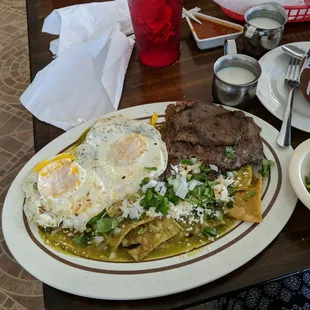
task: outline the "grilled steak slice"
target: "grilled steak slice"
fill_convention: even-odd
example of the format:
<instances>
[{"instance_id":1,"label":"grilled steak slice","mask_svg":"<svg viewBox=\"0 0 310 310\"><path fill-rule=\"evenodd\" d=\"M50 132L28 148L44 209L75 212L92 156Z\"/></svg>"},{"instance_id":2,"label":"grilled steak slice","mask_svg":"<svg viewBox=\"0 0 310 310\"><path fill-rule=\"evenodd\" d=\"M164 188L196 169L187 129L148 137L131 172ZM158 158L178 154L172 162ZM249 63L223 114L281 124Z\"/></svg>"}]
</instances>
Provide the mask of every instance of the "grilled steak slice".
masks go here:
<instances>
[{"instance_id":1,"label":"grilled steak slice","mask_svg":"<svg viewBox=\"0 0 310 310\"><path fill-rule=\"evenodd\" d=\"M227 112L230 112L222 107L223 106L218 106L212 103L208 103L200 101L178 101L175 105L173 104L167 106L166 111L166 120L173 118L177 116L186 116L189 122L199 120L204 118L206 112L210 116Z\"/></svg>"},{"instance_id":2,"label":"grilled steak slice","mask_svg":"<svg viewBox=\"0 0 310 310\"><path fill-rule=\"evenodd\" d=\"M235 148L234 158L235 162L234 165L241 167L247 164L258 164L263 158L263 145L262 140L260 136L261 128L257 125L251 117L247 117L247 125L243 128L243 132L241 138Z\"/></svg>"},{"instance_id":3,"label":"grilled steak slice","mask_svg":"<svg viewBox=\"0 0 310 310\"><path fill-rule=\"evenodd\" d=\"M204 121L206 117L211 117L215 115L229 112L222 107L209 103L205 103L200 101L192 102L179 102L175 105L169 105L166 110L166 121L169 128L175 130L175 132L178 132L184 128L185 128L196 122Z\"/></svg>"},{"instance_id":4,"label":"grilled steak slice","mask_svg":"<svg viewBox=\"0 0 310 310\"><path fill-rule=\"evenodd\" d=\"M246 123L246 118L243 112L237 111L232 112L228 111L228 112L205 117L204 120L197 122L193 122L178 132L176 134L174 141L178 141L189 142L193 144L199 144L205 146L235 145L241 137L242 130Z\"/></svg>"},{"instance_id":5,"label":"grilled steak slice","mask_svg":"<svg viewBox=\"0 0 310 310\"><path fill-rule=\"evenodd\" d=\"M199 115L198 111L202 104L201 102L191 104L185 103L176 107L172 106L167 107L168 114L166 122L162 132L162 137L166 144L169 157L170 164L178 164L180 160L193 156L208 165L213 164L224 170L234 170L251 163L256 164L261 161L263 154L263 147L260 135L260 129L255 123L252 118L244 116L243 112L232 112L211 104L203 104L203 113L207 113L209 108L213 117L209 117L205 120L195 127L195 131L190 130L187 121L192 119L193 115ZM226 120L229 125L225 126L225 122L222 123L223 127L214 130L213 121L214 116L219 116ZM231 160L226 155L226 146L234 144L234 155ZM237 127L238 121L241 128L236 129L235 143L226 143L234 141L229 136L234 133L231 129ZM178 128L179 124L175 122L176 117L184 125ZM204 145L200 142L199 138L210 145ZM176 128L183 131L179 133ZM213 134L208 133L213 129ZM182 141L176 141L176 139L182 139ZM188 112L192 109L192 113ZM230 121L232 117L234 121Z\"/></svg>"}]
</instances>

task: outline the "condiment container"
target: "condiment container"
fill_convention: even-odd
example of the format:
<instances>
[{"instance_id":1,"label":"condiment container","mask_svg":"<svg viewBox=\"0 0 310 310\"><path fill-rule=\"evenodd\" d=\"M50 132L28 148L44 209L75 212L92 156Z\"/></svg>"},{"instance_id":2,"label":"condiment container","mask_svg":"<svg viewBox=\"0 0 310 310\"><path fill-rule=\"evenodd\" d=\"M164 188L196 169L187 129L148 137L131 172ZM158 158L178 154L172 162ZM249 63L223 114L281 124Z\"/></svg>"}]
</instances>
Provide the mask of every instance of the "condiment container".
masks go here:
<instances>
[{"instance_id":1,"label":"condiment container","mask_svg":"<svg viewBox=\"0 0 310 310\"><path fill-rule=\"evenodd\" d=\"M247 55L237 54L237 48L234 40L226 40L224 47L224 52L225 56L223 56L216 61L214 65L214 75L212 85L212 94L215 102L234 107L244 108L246 103L255 96L258 82L262 71L259 62L255 59Z\"/></svg>"},{"instance_id":2,"label":"condiment container","mask_svg":"<svg viewBox=\"0 0 310 310\"><path fill-rule=\"evenodd\" d=\"M271 2L269 3L265 3L255 6L251 8L246 11L245 16L246 23L244 27L244 46L247 53L253 56L257 57L261 57L267 52L277 47L281 40L283 35L284 27L287 21L287 14L285 9L280 4Z\"/></svg>"},{"instance_id":3,"label":"condiment container","mask_svg":"<svg viewBox=\"0 0 310 310\"><path fill-rule=\"evenodd\" d=\"M203 22L203 26L200 25L194 21L186 17L187 22L190 28L197 45L199 49L203 50L213 48L219 46L223 46L225 41L225 40L229 40L236 39L241 35L243 31L243 27L240 25L217 18L207 15L200 13L193 14ZM204 27L210 32L210 30L215 34L210 37L206 38L202 38L200 34L200 27ZM232 33L224 34L220 34L225 32L225 27L228 32L230 28L233 32ZM217 36L216 31L218 34Z\"/></svg>"}]
</instances>

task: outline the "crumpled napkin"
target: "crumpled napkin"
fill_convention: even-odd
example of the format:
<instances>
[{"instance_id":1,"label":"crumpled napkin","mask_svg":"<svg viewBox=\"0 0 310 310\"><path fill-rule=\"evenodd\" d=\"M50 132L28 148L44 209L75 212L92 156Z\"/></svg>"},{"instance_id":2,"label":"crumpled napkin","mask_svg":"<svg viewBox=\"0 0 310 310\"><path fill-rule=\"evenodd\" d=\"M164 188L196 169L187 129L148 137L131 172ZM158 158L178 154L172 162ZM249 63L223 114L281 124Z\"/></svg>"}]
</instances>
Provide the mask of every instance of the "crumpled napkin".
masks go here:
<instances>
[{"instance_id":1,"label":"crumpled napkin","mask_svg":"<svg viewBox=\"0 0 310 310\"><path fill-rule=\"evenodd\" d=\"M124 79L135 41L125 35L133 33L127 0L117 0L112 2L84 4L54 10L45 20L42 31L59 35L58 39L51 42L50 49L55 55L56 59L37 74L34 80L20 98L21 103L35 116L41 120L66 130L70 129L84 121L98 118L103 114L117 110L121 96Z\"/></svg>"}]
</instances>

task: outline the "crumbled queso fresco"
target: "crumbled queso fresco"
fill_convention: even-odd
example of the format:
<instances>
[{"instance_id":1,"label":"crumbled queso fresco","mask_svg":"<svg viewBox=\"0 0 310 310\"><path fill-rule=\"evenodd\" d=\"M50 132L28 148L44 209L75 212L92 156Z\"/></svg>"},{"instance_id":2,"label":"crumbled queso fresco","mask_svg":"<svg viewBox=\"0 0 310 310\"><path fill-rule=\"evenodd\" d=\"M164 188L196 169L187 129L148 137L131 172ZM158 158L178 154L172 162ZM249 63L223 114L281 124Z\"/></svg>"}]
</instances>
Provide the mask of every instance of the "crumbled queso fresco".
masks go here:
<instances>
[{"instance_id":1,"label":"crumbled queso fresco","mask_svg":"<svg viewBox=\"0 0 310 310\"><path fill-rule=\"evenodd\" d=\"M165 216L187 224L191 224L195 222L201 223L205 220L221 220L228 209L232 207L233 198L232 195L232 188L239 185L235 178L236 173L232 172L225 174L220 174L218 168L213 165L207 166L193 158L186 160L182 160L180 164L176 166L171 166L171 176L160 181L146 178L142 181L140 194L134 198L131 197L124 200L120 208L122 212L122 217L134 220L138 219L142 216L159 217Z\"/></svg>"}]
</instances>

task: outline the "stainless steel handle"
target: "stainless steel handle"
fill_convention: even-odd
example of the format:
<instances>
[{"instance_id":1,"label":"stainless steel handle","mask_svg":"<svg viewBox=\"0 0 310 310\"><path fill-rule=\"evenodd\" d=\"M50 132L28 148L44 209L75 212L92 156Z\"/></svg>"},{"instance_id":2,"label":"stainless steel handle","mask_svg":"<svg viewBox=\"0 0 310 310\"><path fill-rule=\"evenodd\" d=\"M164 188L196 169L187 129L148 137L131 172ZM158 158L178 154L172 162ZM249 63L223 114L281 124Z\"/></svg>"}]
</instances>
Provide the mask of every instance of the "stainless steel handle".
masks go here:
<instances>
[{"instance_id":1,"label":"stainless steel handle","mask_svg":"<svg viewBox=\"0 0 310 310\"><path fill-rule=\"evenodd\" d=\"M224 45L224 55L230 55L237 54L237 48L236 41L234 40L225 40Z\"/></svg>"},{"instance_id":2,"label":"stainless steel handle","mask_svg":"<svg viewBox=\"0 0 310 310\"><path fill-rule=\"evenodd\" d=\"M291 88L290 91L288 101L285 112L283 121L279 135L277 141L278 144L283 147L290 146L291 144L291 124L292 112L295 88Z\"/></svg>"},{"instance_id":3,"label":"stainless steel handle","mask_svg":"<svg viewBox=\"0 0 310 310\"><path fill-rule=\"evenodd\" d=\"M252 39L254 35L255 31L256 33L257 28L250 25L249 25L247 30L246 30L245 34L244 34L246 38Z\"/></svg>"}]
</instances>

